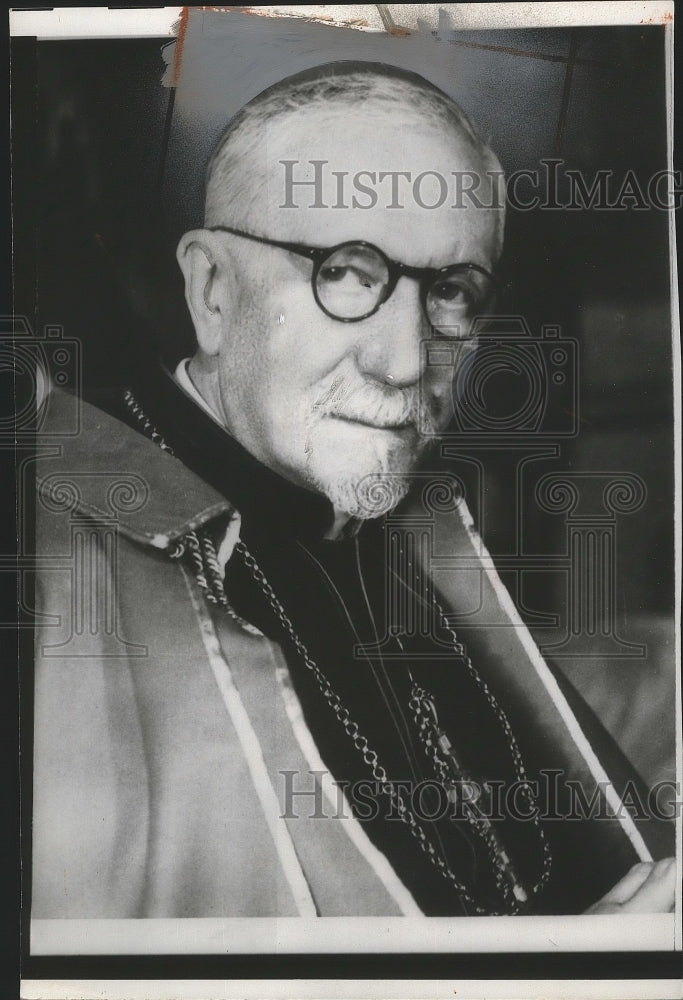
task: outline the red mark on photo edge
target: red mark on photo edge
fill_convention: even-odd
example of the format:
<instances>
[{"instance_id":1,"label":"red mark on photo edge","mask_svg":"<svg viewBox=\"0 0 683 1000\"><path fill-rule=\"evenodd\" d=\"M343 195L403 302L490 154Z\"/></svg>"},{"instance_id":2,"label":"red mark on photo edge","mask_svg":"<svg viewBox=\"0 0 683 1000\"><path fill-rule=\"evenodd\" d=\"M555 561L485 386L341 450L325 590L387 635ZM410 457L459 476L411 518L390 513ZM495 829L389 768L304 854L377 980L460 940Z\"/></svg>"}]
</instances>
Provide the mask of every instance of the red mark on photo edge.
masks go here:
<instances>
[{"instance_id":1,"label":"red mark on photo edge","mask_svg":"<svg viewBox=\"0 0 683 1000\"><path fill-rule=\"evenodd\" d=\"M640 24L653 24L660 23L665 25L673 21L673 12L667 11L658 18L652 17L645 19L641 19Z\"/></svg>"},{"instance_id":2,"label":"red mark on photo edge","mask_svg":"<svg viewBox=\"0 0 683 1000\"><path fill-rule=\"evenodd\" d=\"M189 7L185 6L182 9L180 18L178 24L177 36L173 59L172 77L171 84L173 87L177 87L180 75L182 58L183 47L186 33L189 15Z\"/></svg>"}]
</instances>

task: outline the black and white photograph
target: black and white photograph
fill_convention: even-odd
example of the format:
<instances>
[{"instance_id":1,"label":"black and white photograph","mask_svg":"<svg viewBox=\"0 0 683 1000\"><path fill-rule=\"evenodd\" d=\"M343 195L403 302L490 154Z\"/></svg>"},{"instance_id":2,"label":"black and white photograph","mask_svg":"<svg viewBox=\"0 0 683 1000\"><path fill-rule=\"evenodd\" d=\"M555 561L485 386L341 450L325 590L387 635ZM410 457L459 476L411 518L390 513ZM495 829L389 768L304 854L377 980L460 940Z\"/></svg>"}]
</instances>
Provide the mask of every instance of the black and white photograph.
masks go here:
<instances>
[{"instance_id":1,"label":"black and white photograph","mask_svg":"<svg viewBox=\"0 0 683 1000\"><path fill-rule=\"evenodd\" d=\"M680 361L674 220L683 190L673 159L673 4L493 4L15 9L10 16L14 308L2 331L14 366L21 714L22 996L29 1000L86 997L378 996L409 997L674 997L680 949ZM557 994L525 980L589 980L601 965L604 994L566 983ZM308 994L291 981L335 979Z\"/></svg>"}]
</instances>

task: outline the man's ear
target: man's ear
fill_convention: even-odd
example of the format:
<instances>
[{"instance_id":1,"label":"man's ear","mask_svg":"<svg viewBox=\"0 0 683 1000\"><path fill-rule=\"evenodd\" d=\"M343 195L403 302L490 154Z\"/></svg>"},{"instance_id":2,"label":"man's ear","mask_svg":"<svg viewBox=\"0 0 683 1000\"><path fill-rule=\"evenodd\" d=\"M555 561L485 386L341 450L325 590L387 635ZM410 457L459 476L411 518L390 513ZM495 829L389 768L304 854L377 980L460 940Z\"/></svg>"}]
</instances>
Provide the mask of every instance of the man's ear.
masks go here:
<instances>
[{"instance_id":1,"label":"man's ear","mask_svg":"<svg viewBox=\"0 0 683 1000\"><path fill-rule=\"evenodd\" d=\"M214 242L214 234L208 230L198 229L184 234L179 241L176 256L185 280L185 297L195 329L199 346L205 353L212 356L218 353L223 333L223 318L224 299L218 282L222 276L222 266Z\"/></svg>"}]
</instances>

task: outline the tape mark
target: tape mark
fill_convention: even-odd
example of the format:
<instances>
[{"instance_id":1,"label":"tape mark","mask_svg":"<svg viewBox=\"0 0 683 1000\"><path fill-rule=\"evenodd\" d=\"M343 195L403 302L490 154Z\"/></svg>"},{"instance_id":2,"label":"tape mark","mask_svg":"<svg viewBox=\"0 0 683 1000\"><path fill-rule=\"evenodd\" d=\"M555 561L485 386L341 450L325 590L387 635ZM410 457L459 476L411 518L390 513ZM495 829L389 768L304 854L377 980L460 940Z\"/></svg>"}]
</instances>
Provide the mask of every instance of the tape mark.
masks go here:
<instances>
[{"instance_id":1,"label":"tape mark","mask_svg":"<svg viewBox=\"0 0 683 1000\"><path fill-rule=\"evenodd\" d=\"M183 50L189 17L189 7L185 6L182 9L180 19L173 27L177 36L174 50L171 77L171 86L175 88L178 86L181 70Z\"/></svg>"}]
</instances>

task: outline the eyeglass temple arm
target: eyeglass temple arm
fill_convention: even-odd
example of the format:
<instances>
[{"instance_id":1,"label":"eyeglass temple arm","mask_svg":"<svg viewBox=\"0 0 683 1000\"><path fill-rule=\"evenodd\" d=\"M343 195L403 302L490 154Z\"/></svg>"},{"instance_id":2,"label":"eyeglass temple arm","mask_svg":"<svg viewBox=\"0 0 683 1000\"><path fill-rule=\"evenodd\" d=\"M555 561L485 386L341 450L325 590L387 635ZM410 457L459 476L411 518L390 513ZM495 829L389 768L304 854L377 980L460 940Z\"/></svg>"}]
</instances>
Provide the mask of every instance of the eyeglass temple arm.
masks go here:
<instances>
[{"instance_id":1,"label":"eyeglass temple arm","mask_svg":"<svg viewBox=\"0 0 683 1000\"><path fill-rule=\"evenodd\" d=\"M326 248L318 248L312 247L302 244L285 241L281 241L253 234L231 227L219 225L205 227L212 232L216 231L224 232L266 245L272 246L293 252L313 260L326 256L330 251Z\"/></svg>"}]
</instances>

